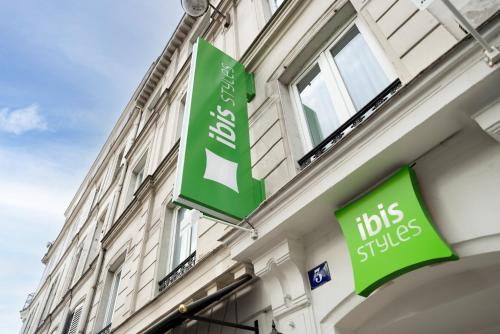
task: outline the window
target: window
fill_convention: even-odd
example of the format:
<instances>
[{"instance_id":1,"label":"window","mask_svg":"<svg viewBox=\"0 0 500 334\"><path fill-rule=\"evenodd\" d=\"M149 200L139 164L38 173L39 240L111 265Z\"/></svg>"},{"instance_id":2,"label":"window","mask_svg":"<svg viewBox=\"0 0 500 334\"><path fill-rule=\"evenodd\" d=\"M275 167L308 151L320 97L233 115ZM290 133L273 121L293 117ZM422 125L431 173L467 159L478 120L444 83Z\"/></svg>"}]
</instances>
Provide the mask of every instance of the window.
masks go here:
<instances>
[{"instance_id":1,"label":"window","mask_svg":"<svg viewBox=\"0 0 500 334\"><path fill-rule=\"evenodd\" d=\"M122 162L124 154L124 149L122 149L119 154L115 162L115 166L113 170L113 175L111 183L113 183L119 175L122 167Z\"/></svg>"},{"instance_id":2,"label":"window","mask_svg":"<svg viewBox=\"0 0 500 334\"><path fill-rule=\"evenodd\" d=\"M343 82L347 91L356 110L359 110L381 91L389 85L390 81L368 46L365 40L355 25L348 32L330 51L340 76L338 80Z\"/></svg>"},{"instance_id":3,"label":"window","mask_svg":"<svg viewBox=\"0 0 500 334\"><path fill-rule=\"evenodd\" d=\"M75 279L75 275L79 266L80 261L83 250L83 246L79 246L76 250L72 263L70 265L70 270L68 271L68 275L67 280L65 284L64 291L65 292L72 287L74 279Z\"/></svg>"},{"instance_id":4,"label":"window","mask_svg":"<svg viewBox=\"0 0 500 334\"><path fill-rule=\"evenodd\" d=\"M77 233L76 232L80 231L81 227L84 225L88 218L96 196L97 189L98 188L94 187L85 200L80 210L78 221L72 234L73 236Z\"/></svg>"},{"instance_id":5,"label":"window","mask_svg":"<svg viewBox=\"0 0 500 334\"><path fill-rule=\"evenodd\" d=\"M166 264L158 269L159 283L159 292L163 291L180 279L194 267L196 263L196 253L198 233L197 227L198 211L179 207L175 207L173 203L169 202L165 211L165 222L162 241L167 247L162 247L160 254L160 262Z\"/></svg>"},{"instance_id":6,"label":"window","mask_svg":"<svg viewBox=\"0 0 500 334\"><path fill-rule=\"evenodd\" d=\"M176 141L180 138L183 124L183 120L185 112L186 102L186 93L182 98L180 102L178 114L177 125L176 131L176 135L175 139Z\"/></svg>"},{"instance_id":7,"label":"window","mask_svg":"<svg viewBox=\"0 0 500 334\"><path fill-rule=\"evenodd\" d=\"M139 170L134 170L133 175L133 185L134 193L140 186L144 178L144 166L141 166L137 169Z\"/></svg>"},{"instance_id":8,"label":"window","mask_svg":"<svg viewBox=\"0 0 500 334\"><path fill-rule=\"evenodd\" d=\"M107 302L104 315L103 328L111 324L115 306L116 300L117 295L121 277L122 270L121 265L112 275L111 285Z\"/></svg>"},{"instance_id":9,"label":"window","mask_svg":"<svg viewBox=\"0 0 500 334\"><path fill-rule=\"evenodd\" d=\"M75 334L78 332L78 328L79 322L83 308L83 304L81 304L76 307L75 308L74 312L70 312L67 317L66 320L62 333L63 334Z\"/></svg>"},{"instance_id":10,"label":"window","mask_svg":"<svg viewBox=\"0 0 500 334\"><path fill-rule=\"evenodd\" d=\"M134 194L141 185L144 179L145 173L145 166L146 162L147 154L144 154L140 160L136 165L132 171L130 182L129 190L127 198L129 203Z\"/></svg>"},{"instance_id":11,"label":"window","mask_svg":"<svg viewBox=\"0 0 500 334\"><path fill-rule=\"evenodd\" d=\"M396 79L396 75L375 44L364 31L362 24L356 21L325 50L322 51L314 61L292 86L305 133L307 133L306 144L311 149L319 144L385 89Z\"/></svg>"},{"instance_id":12,"label":"window","mask_svg":"<svg viewBox=\"0 0 500 334\"><path fill-rule=\"evenodd\" d=\"M36 312L38 308L38 304L36 304L30 313L30 314L26 323L26 325L24 329L23 333L29 333L31 326L33 320L36 314Z\"/></svg>"},{"instance_id":13,"label":"window","mask_svg":"<svg viewBox=\"0 0 500 334\"><path fill-rule=\"evenodd\" d=\"M107 209L106 208L102 214L101 214L99 219L97 220L95 229L94 230L86 261L84 268L86 269L89 268L92 262L95 258L98 252L99 242L102 231L106 217L107 213Z\"/></svg>"},{"instance_id":14,"label":"window","mask_svg":"<svg viewBox=\"0 0 500 334\"><path fill-rule=\"evenodd\" d=\"M311 139L314 145L319 144L327 135L335 130L339 125L339 118L335 109L325 81L322 73L318 64L315 64L311 70L305 75L297 85L298 92L300 97L303 112L307 122Z\"/></svg>"},{"instance_id":15,"label":"window","mask_svg":"<svg viewBox=\"0 0 500 334\"><path fill-rule=\"evenodd\" d=\"M94 208L97 202L99 196L101 184L99 184L94 187L92 195L92 199L91 204L89 210L90 211Z\"/></svg>"},{"instance_id":16,"label":"window","mask_svg":"<svg viewBox=\"0 0 500 334\"><path fill-rule=\"evenodd\" d=\"M173 256L171 264L171 271L175 268L196 251L197 237L197 224L194 218L193 211L185 208L179 208L176 213L175 222L176 220L175 229L175 235L173 245Z\"/></svg>"},{"instance_id":17,"label":"window","mask_svg":"<svg viewBox=\"0 0 500 334\"><path fill-rule=\"evenodd\" d=\"M269 0L271 11L273 13L278 9L285 0Z\"/></svg>"},{"instance_id":18,"label":"window","mask_svg":"<svg viewBox=\"0 0 500 334\"><path fill-rule=\"evenodd\" d=\"M102 290L101 300L99 304L99 309L96 317L95 326L96 332L102 331L109 332L108 330L111 326L118 298L122 274L122 270L126 254L124 252L113 261L106 273L104 281L104 286Z\"/></svg>"},{"instance_id":19,"label":"window","mask_svg":"<svg viewBox=\"0 0 500 334\"><path fill-rule=\"evenodd\" d=\"M52 284L48 293L46 302L43 309L39 323L39 325L43 322L49 313L50 310L56 294L56 289L58 281L58 277L57 277Z\"/></svg>"}]
</instances>

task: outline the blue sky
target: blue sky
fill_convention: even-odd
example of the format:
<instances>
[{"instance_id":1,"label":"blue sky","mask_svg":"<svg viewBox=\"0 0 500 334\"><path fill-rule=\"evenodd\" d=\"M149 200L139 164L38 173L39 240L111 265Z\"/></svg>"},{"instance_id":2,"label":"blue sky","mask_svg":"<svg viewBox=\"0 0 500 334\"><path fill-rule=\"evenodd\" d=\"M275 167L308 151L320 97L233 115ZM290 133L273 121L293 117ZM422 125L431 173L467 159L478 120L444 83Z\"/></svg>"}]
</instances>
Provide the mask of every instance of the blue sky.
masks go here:
<instances>
[{"instance_id":1,"label":"blue sky","mask_svg":"<svg viewBox=\"0 0 500 334\"><path fill-rule=\"evenodd\" d=\"M2 1L0 7L0 269L0 333L17 333L20 328L19 312L28 293L36 290L43 268L40 260L45 252L46 243L55 238L64 221L63 213L119 115L150 64L160 53L182 15L180 0L125 0L119 1L99 0L73 1L51 0L25 0L20 1Z\"/></svg>"}]
</instances>

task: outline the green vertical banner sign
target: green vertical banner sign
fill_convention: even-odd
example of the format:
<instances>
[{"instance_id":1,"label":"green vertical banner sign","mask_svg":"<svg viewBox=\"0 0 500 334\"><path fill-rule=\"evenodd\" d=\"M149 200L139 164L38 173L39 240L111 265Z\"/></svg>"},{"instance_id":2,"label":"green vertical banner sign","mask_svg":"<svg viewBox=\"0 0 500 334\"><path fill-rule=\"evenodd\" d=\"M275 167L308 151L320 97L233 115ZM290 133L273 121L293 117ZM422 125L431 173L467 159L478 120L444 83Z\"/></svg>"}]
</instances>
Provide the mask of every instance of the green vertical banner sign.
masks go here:
<instances>
[{"instance_id":1,"label":"green vertical banner sign","mask_svg":"<svg viewBox=\"0 0 500 334\"><path fill-rule=\"evenodd\" d=\"M208 215L231 222L241 221L265 199L264 182L252 178L251 165L247 102L255 96L253 75L246 72L243 65L199 37L193 49L188 92L183 122L177 169L177 179L174 191L174 200L177 204L198 210Z\"/></svg>"},{"instance_id":2,"label":"green vertical banner sign","mask_svg":"<svg viewBox=\"0 0 500 334\"><path fill-rule=\"evenodd\" d=\"M353 268L356 293L366 297L383 284L388 281L402 274L429 264L458 258L438 234L431 221L420 194L415 173L410 167L405 166L383 183L369 193L335 213L347 242Z\"/></svg>"}]
</instances>

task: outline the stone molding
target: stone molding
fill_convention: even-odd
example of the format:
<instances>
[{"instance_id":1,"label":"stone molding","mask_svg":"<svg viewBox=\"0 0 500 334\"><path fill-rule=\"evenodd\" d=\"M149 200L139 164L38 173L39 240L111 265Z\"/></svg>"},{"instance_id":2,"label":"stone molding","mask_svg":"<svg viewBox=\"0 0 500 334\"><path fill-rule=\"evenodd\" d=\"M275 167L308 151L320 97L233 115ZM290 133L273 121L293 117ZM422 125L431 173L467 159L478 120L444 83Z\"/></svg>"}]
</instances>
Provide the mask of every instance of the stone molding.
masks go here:
<instances>
[{"instance_id":1,"label":"stone molding","mask_svg":"<svg viewBox=\"0 0 500 334\"><path fill-rule=\"evenodd\" d=\"M298 310L309 306L311 302L305 273L304 254L303 246L300 241L286 238L268 251L257 258L253 261L255 274L262 279L266 290L269 295L271 301L274 317L278 319Z\"/></svg>"}]
</instances>

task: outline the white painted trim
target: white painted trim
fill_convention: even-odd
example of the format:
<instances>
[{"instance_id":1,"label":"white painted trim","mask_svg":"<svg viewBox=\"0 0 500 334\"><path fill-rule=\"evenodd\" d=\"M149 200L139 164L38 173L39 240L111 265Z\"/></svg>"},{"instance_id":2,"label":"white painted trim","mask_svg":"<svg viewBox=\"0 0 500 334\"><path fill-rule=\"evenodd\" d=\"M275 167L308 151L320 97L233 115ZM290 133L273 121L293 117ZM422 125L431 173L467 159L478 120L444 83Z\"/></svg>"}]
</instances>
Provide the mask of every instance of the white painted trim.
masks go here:
<instances>
[{"instance_id":1,"label":"white painted trim","mask_svg":"<svg viewBox=\"0 0 500 334\"><path fill-rule=\"evenodd\" d=\"M123 264L121 264L112 274L112 281L109 292L110 292L107 299L106 305L106 309L103 320L103 326L107 326L108 324L112 323L113 318L114 308L116 304L116 299L118 296L118 291L121 279L122 279L122 272ZM116 294L114 297L113 305L111 305L111 294L115 288L116 286ZM120 277L117 281L117 277L118 273L120 274ZM109 316L110 321L106 321Z\"/></svg>"},{"instance_id":2,"label":"white painted trim","mask_svg":"<svg viewBox=\"0 0 500 334\"><path fill-rule=\"evenodd\" d=\"M191 60L190 70L188 82L188 88L186 97L186 101L181 133L180 145L177 159L176 180L174 186L173 198L175 202L180 202L180 190L183 174L184 163L188 128L192 99L197 56L198 54L198 45L199 45L198 41L194 44L192 53Z\"/></svg>"},{"instance_id":3,"label":"white painted trim","mask_svg":"<svg viewBox=\"0 0 500 334\"><path fill-rule=\"evenodd\" d=\"M314 148L312 141L310 131L303 110L299 92L296 86L304 76L308 74L313 67L317 64L325 82L333 105L341 126L347 120L356 113L356 109L342 78L339 70L331 54L330 50L355 26L372 52L378 63L391 82L397 78L396 71L385 56L382 50L361 19L355 17L340 28L334 35L307 64L304 69L290 84L290 94L295 105L294 112L298 120L300 130L302 137L302 141L307 151Z\"/></svg>"}]
</instances>

